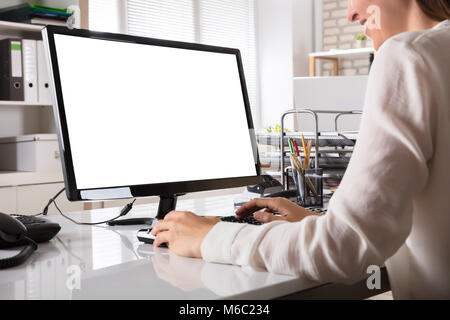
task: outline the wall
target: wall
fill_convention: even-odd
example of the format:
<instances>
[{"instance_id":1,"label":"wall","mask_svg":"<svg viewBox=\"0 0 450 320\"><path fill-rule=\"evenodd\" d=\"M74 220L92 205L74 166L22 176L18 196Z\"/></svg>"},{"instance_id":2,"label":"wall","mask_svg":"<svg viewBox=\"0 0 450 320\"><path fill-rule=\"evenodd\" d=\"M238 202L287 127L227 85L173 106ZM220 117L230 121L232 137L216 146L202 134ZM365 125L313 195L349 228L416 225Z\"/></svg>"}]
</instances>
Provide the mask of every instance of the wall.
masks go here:
<instances>
[{"instance_id":1,"label":"wall","mask_svg":"<svg viewBox=\"0 0 450 320\"><path fill-rule=\"evenodd\" d=\"M322 0L322 14L323 20L322 28L323 46L322 50L327 51L331 49L350 49L356 47L356 36L364 32L363 26L353 23L349 23L347 19L347 12L348 0ZM369 59L359 59L343 59L340 64L340 75L367 75L369 71ZM332 63L324 63L322 66L322 75L327 76L331 75L333 66ZM372 42L368 39L367 46L372 46Z\"/></svg>"},{"instance_id":2,"label":"wall","mask_svg":"<svg viewBox=\"0 0 450 320\"><path fill-rule=\"evenodd\" d=\"M293 41L294 77L304 77L309 75L309 62L308 57L309 53L316 51L320 43L317 43L315 36L315 15L318 1L314 0L293 0Z\"/></svg>"},{"instance_id":3,"label":"wall","mask_svg":"<svg viewBox=\"0 0 450 320\"><path fill-rule=\"evenodd\" d=\"M260 127L266 127L270 125L279 124L282 113L287 110L293 108L293 10L293 2L290 0L256 0L256 22L259 81L259 93L260 98L259 103L261 112Z\"/></svg>"}]
</instances>

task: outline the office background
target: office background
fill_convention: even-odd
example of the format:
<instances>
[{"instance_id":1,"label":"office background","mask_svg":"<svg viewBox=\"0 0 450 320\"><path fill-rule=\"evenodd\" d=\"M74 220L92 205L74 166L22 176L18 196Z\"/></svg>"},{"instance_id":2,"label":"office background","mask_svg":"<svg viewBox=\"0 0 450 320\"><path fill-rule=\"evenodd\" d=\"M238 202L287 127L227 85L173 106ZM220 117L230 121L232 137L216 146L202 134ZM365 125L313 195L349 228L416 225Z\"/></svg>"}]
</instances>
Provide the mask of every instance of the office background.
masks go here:
<instances>
[{"instance_id":1,"label":"office background","mask_svg":"<svg viewBox=\"0 0 450 320\"><path fill-rule=\"evenodd\" d=\"M35 0L31 1L13 0L2 0L0 9L28 2L63 9L76 4L80 9L80 27L95 30L113 32L239 48L242 53L255 127L260 132L280 124L282 112L295 108L354 110L362 109L370 62L369 55L372 45L370 40L360 46L355 37L363 32L363 26L347 22L347 0L114 0ZM46 203L64 185L60 169L52 171L17 172L0 168L0 212L17 213L38 213ZM28 103L0 101L0 138L51 133L55 132L52 116L51 103ZM60 199L60 207L65 211L71 211L95 208L110 208L124 204L120 201L80 204ZM25 27L16 29L0 21L0 39L12 37L39 37L39 31ZM311 130L309 119L294 117L286 122L289 129ZM353 130L358 130L359 118L344 119L344 127ZM312 68L311 55L321 58ZM156 202L156 199L139 199L137 203ZM321 129L331 130L331 124L325 123ZM49 213L56 213L53 207Z\"/></svg>"},{"instance_id":2,"label":"office background","mask_svg":"<svg viewBox=\"0 0 450 320\"><path fill-rule=\"evenodd\" d=\"M96 30L127 33L152 37L205 43L239 48L242 52L255 126L260 132L280 124L281 113L292 108L308 108L353 110L362 108L369 64L369 54L352 52L357 46L355 36L363 31L362 26L348 23L346 19L346 0L193 0L37 0L32 3L61 8L76 5L81 10L80 27ZM13 171L0 168L0 212L35 212L45 205L46 200L62 187L62 175L59 168L52 172L40 170L36 172ZM36 103L0 101L0 138L55 133L50 101ZM0 29L0 38L40 38L39 27L22 24L12 26L7 22L2 22ZM338 76L333 76L334 62L318 60L315 69L317 77L311 77L311 55L334 49L343 49L339 58ZM62 205L65 210L74 210L121 205L117 202L85 204L84 206L63 201ZM287 127L303 130L311 130L311 120L297 117L287 120ZM346 128L357 130L360 120L355 117L343 121ZM7 0L1 2L0 9L26 2L20 0ZM325 130L331 129L331 123L321 122ZM370 50L371 42L365 44Z\"/></svg>"}]
</instances>

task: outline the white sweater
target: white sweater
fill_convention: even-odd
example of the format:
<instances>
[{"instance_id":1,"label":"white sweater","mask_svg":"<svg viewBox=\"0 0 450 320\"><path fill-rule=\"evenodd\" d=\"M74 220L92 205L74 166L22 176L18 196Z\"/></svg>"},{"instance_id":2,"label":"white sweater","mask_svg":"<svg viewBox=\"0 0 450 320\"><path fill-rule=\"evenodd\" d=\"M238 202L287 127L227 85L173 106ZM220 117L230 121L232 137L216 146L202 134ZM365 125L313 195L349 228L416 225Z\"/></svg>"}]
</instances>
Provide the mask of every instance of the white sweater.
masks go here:
<instances>
[{"instance_id":1,"label":"white sweater","mask_svg":"<svg viewBox=\"0 0 450 320\"><path fill-rule=\"evenodd\" d=\"M400 34L386 41L378 52L370 74L359 138L345 176L340 186L330 201L328 213L323 217L311 216L298 223L275 222L260 226L219 222L206 236L201 247L203 259L209 262L243 265L266 269L271 272L301 276L323 282L353 283L367 276L367 266L386 264L394 298L450 298L450 48L450 21L446 20L430 30Z\"/></svg>"}]
</instances>

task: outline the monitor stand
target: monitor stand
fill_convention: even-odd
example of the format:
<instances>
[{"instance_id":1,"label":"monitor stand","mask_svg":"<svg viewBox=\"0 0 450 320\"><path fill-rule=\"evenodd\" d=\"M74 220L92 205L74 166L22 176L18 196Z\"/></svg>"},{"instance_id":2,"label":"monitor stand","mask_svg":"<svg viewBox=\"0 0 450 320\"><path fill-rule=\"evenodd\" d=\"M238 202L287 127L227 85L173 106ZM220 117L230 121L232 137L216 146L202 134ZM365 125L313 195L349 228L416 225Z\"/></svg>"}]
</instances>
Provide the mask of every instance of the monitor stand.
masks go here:
<instances>
[{"instance_id":1,"label":"monitor stand","mask_svg":"<svg viewBox=\"0 0 450 320\"><path fill-rule=\"evenodd\" d=\"M161 195L160 198L157 214L155 218L148 218L144 217L138 218L122 219L113 221L106 223L110 226L138 225L153 225L156 221L161 220L171 211L175 210L178 196L181 196L185 194L173 194L171 195Z\"/></svg>"}]
</instances>

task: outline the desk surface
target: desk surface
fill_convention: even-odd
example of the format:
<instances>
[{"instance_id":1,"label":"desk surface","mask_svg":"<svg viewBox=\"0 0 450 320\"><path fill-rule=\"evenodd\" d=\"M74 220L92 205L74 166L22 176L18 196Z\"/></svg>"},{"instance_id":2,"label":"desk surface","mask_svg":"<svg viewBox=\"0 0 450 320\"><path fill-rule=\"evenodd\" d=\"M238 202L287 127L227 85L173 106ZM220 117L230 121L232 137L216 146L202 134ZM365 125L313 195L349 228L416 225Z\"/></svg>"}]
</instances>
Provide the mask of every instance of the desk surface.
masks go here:
<instances>
[{"instance_id":1,"label":"desk surface","mask_svg":"<svg viewBox=\"0 0 450 320\"><path fill-rule=\"evenodd\" d=\"M264 271L234 266L206 263L199 259L182 258L169 253L168 249L156 248L152 245L140 243L136 237L137 230L146 226L127 226L109 227L105 225L97 226L78 226L60 216L47 217L63 226L58 236L48 243L39 245L38 251L22 266L0 271L0 299L271 299L289 295L316 287L321 285L305 279L273 274ZM234 211L234 201L242 201L242 195L232 195L178 201L177 210L188 210L203 215L231 215ZM102 221L116 216L121 208L112 208L73 213L69 215L78 221L89 222ZM157 204L135 206L127 217L154 216L157 209ZM13 256L18 250L0 250L0 258Z\"/></svg>"}]
</instances>

